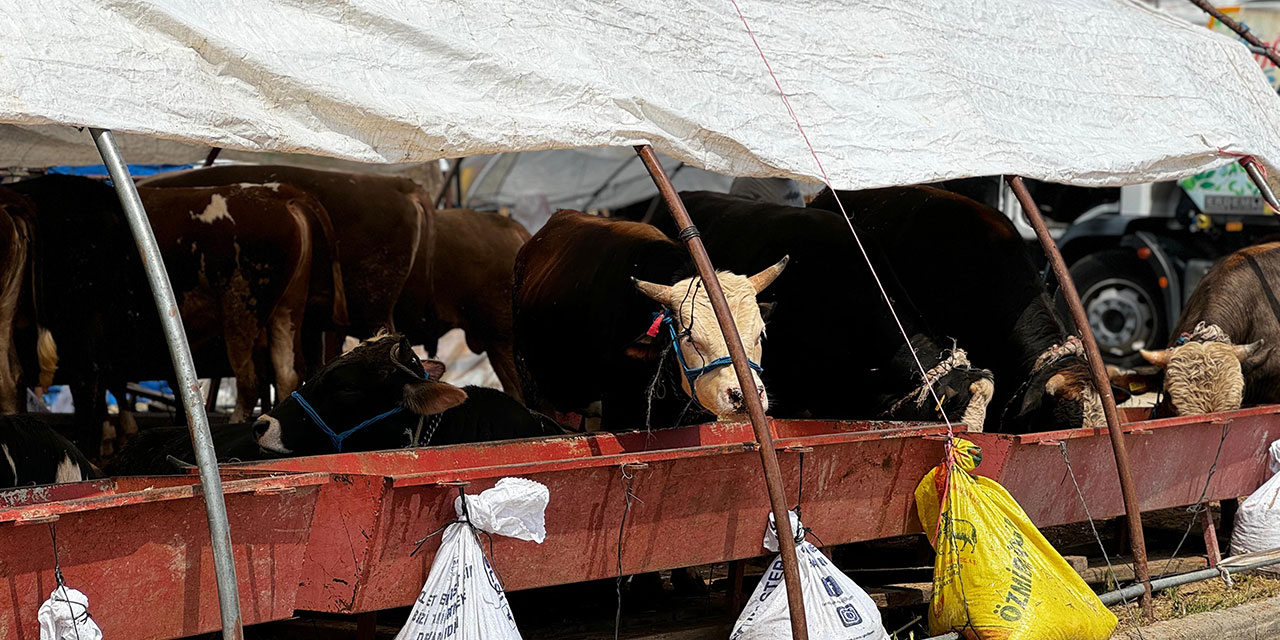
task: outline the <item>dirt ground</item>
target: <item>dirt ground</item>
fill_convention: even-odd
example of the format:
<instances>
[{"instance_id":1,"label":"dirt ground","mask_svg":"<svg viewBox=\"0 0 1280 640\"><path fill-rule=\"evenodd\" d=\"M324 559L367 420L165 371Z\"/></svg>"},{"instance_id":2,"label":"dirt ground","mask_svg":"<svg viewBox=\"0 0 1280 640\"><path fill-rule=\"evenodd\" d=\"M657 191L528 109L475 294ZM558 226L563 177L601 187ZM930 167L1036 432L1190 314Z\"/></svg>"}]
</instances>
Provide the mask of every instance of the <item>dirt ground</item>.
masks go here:
<instances>
[{"instance_id":1,"label":"dirt ground","mask_svg":"<svg viewBox=\"0 0 1280 640\"><path fill-rule=\"evenodd\" d=\"M1153 600L1156 619L1160 621L1177 619L1203 612L1228 609L1245 603L1264 599L1280 594L1280 579L1266 574L1238 574L1233 577L1234 587L1230 588L1220 579L1209 580L1185 585L1156 594ZM1136 603L1110 607L1119 620L1117 632L1128 630L1141 625L1141 607Z\"/></svg>"}]
</instances>

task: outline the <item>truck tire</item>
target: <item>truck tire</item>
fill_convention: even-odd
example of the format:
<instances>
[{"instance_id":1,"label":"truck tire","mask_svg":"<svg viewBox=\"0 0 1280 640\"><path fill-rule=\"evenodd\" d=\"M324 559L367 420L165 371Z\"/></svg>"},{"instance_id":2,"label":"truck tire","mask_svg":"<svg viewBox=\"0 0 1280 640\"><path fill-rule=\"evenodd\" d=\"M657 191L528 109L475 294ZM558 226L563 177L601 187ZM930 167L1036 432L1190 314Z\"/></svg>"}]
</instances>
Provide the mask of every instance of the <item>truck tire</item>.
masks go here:
<instances>
[{"instance_id":1,"label":"truck tire","mask_svg":"<svg viewBox=\"0 0 1280 640\"><path fill-rule=\"evenodd\" d=\"M1127 368L1144 363L1138 350L1164 348L1168 330L1162 293L1150 268L1142 263L1131 251L1116 249L1087 255L1070 266L1070 273L1079 295L1100 350L1106 362ZM1060 288L1055 301L1061 318L1073 329L1073 323Z\"/></svg>"}]
</instances>

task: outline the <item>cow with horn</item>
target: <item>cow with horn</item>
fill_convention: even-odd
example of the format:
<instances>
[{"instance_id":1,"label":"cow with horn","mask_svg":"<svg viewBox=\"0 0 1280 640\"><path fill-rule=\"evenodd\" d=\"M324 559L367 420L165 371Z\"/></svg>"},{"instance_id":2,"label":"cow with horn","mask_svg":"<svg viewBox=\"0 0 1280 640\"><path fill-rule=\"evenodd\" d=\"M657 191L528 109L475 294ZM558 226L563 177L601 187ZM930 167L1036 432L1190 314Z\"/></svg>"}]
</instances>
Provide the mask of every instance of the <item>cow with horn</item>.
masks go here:
<instances>
[{"instance_id":1,"label":"cow with horn","mask_svg":"<svg viewBox=\"0 0 1280 640\"><path fill-rule=\"evenodd\" d=\"M1141 352L1142 357L1164 373L1163 389L1167 394L1156 411L1161 415L1188 415L1234 410L1244 405L1280 402L1280 362L1270 357L1273 346L1280 343L1280 304L1274 291L1274 283L1280 282L1280 241L1245 248L1222 259L1206 275L1189 298L1167 349ZM1154 382L1155 375L1112 369L1112 381L1139 390Z\"/></svg>"},{"instance_id":2,"label":"cow with horn","mask_svg":"<svg viewBox=\"0 0 1280 640\"><path fill-rule=\"evenodd\" d=\"M560 412L585 412L598 402L604 429L672 426L696 418L693 404L720 418L743 419L746 399L734 372L707 293L685 249L648 224L603 219L574 211L560 211L520 250L515 267L514 320L517 358L525 385L525 399L532 406ZM767 409L768 399L760 374L765 317L756 295L776 279L788 263L783 255L772 265L749 277L721 271L717 274L751 364L757 389ZM670 390L673 375L681 393Z\"/></svg>"}]
</instances>

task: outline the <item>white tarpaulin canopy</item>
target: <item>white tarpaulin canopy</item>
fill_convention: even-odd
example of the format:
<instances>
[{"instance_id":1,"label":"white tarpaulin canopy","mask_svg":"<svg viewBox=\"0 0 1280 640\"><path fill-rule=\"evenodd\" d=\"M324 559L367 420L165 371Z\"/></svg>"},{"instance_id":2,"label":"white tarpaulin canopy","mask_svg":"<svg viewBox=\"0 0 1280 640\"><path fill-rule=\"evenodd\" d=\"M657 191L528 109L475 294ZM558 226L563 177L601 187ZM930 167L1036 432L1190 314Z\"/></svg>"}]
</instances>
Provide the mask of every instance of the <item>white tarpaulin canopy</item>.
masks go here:
<instances>
[{"instance_id":1,"label":"white tarpaulin canopy","mask_svg":"<svg viewBox=\"0 0 1280 640\"><path fill-rule=\"evenodd\" d=\"M320 0L149 1L49 0L9 4L0 15L0 122L19 126L0 127L0 167L97 162L87 135L65 125L90 125L162 139L120 138L130 162L192 161L202 158L208 147L317 154L368 162L406 162L493 152L653 143L658 150L697 167L728 175L782 175L811 180L819 173L730 0L647 0L643 2ZM1280 103L1244 46L1131 0L739 0L742 8L836 186L857 188L1006 173L1085 185L1139 183L1185 176L1232 160L1224 152L1254 154L1274 168L1280 161Z\"/></svg>"}]
</instances>

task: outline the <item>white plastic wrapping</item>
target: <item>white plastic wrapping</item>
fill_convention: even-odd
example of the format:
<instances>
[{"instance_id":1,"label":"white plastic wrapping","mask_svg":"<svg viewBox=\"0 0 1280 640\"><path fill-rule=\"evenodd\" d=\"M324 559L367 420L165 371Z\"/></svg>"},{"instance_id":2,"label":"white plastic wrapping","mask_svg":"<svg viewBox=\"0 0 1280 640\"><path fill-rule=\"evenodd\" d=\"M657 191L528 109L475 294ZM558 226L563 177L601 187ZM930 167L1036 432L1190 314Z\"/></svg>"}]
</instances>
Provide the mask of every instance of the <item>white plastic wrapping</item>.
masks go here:
<instances>
[{"instance_id":1,"label":"white plastic wrapping","mask_svg":"<svg viewBox=\"0 0 1280 640\"><path fill-rule=\"evenodd\" d=\"M549 500L549 489L539 483L521 478L502 478L494 488L466 498L465 518L461 496L454 501L459 520L446 528L426 581L405 625L395 640L521 640L499 578L484 553L471 526L488 532L540 543L546 538L544 512Z\"/></svg>"},{"instance_id":2,"label":"white plastic wrapping","mask_svg":"<svg viewBox=\"0 0 1280 640\"><path fill-rule=\"evenodd\" d=\"M467 516L476 527L490 533L540 543L545 540L545 510L549 502L549 491L545 485L523 478L502 478L496 482L494 487L474 496L467 496L465 512L461 495L455 499L455 509L459 517Z\"/></svg>"},{"instance_id":3,"label":"white plastic wrapping","mask_svg":"<svg viewBox=\"0 0 1280 640\"><path fill-rule=\"evenodd\" d=\"M806 541L796 545L809 638L817 640L889 640L883 627L880 614L873 600L851 579L833 565L814 545ZM765 573L736 622L729 640L783 640L791 638L790 617L781 557L777 556ZM764 546L771 551L778 551L778 541L771 513L764 538ZM793 533L801 524L795 513L790 512Z\"/></svg>"},{"instance_id":4,"label":"white plastic wrapping","mask_svg":"<svg viewBox=\"0 0 1280 640\"><path fill-rule=\"evenodd\" d=\"M1231 555L1263 551L1280 547L1280 440L1272 443L1269 448L1270 458L1269 468L1273 476L1241 503L1237 512L1231 539L1230 550ZM1280 573L1280 566L1260 569L1272 573Z\"/></svg>"},{"instance_id":5,"label":"white plastic wrapping","mask_svg":"<svg viewBox=\"0 0 1280 640\"><path fill-rule=\"evenodd\" d=\"M720 1L587 2L470 0L225 0L221 2L78 0L7 3L0 25L0 122L20 127L0 127L0 167L99 162L88 135L66 125L90 125L115 129L129 162L202 159L208 147L317 154L370 162L405 162L497 152L644 143L691 165L734 176L778 175L813 181L820 174L732 4ZM837 188L861 188L1003 173L1085 185L1118 185L1184 177L1234 160L1224 152L1254 154L1274 168L1280 160L1280 103L1247 49L1227 37L1174 18L1134 0L739 0L743 10Z\"/></svg>"},{"instance_id":6,"label":"white plastic wrapping","mask_svg":"<svg viewBox=\"0 0 1280 640\"><path fill-rule=\"evenodd\" d=\"M102 640L102 632L88 613L88 599L86 595L75 589L61 586L56 588L38 610L37 617L40 627L40 640Z\"/></svg>"}]
</instances>

